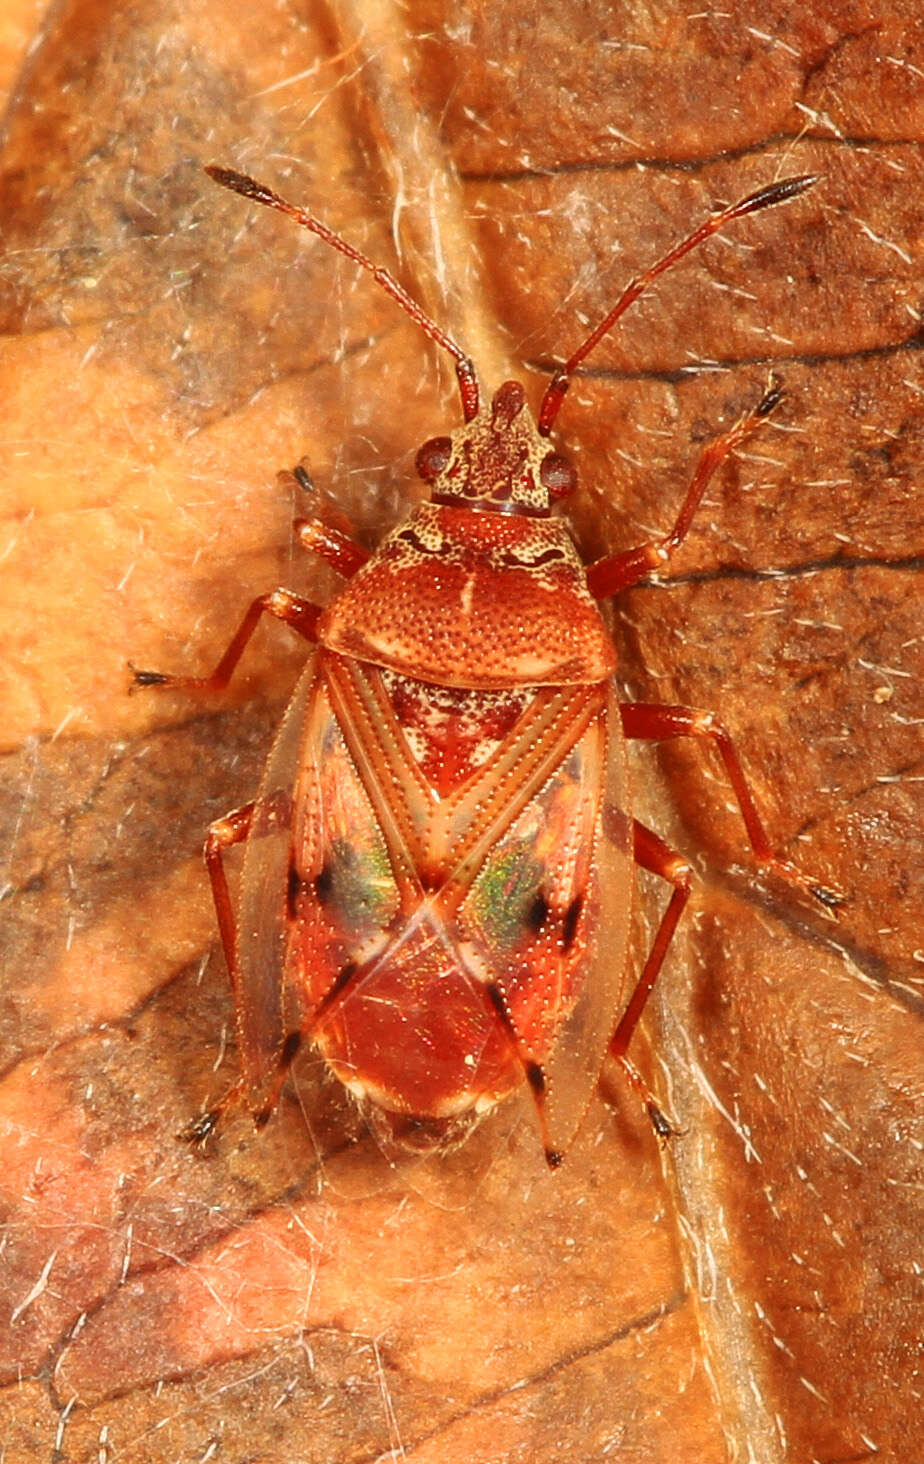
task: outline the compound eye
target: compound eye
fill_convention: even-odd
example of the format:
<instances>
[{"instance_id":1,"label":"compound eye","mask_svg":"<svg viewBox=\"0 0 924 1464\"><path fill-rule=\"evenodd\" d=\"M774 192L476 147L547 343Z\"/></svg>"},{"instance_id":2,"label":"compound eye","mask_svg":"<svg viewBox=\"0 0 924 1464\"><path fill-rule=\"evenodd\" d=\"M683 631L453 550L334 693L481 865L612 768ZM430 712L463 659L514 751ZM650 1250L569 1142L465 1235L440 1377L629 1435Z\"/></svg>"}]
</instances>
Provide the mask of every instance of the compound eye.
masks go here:
<instances>
[{"instance_id":1,"label":"compound eye","mask_svg":"<svg viewBox=\"0 0 924 1464\"><path fill-rule=\"evenodd\" d=\"M569 459L558 453L552 452L545 456L540 466L540 482L552 501L559 499L573 492L577 485L577 472Z\"/></svg>"},{"instance_id":2,"label":"compound eye","mask_svg":"<svg viewBox=\"0 0 924 1464\"><path fill-rule=\"evenodd\" d=\"M416 468L419 475L425 482L433 482L444 470L450 461L452 446L450 437L431 438L421 446L416 456Z\"/></svg>"}]
</instances>

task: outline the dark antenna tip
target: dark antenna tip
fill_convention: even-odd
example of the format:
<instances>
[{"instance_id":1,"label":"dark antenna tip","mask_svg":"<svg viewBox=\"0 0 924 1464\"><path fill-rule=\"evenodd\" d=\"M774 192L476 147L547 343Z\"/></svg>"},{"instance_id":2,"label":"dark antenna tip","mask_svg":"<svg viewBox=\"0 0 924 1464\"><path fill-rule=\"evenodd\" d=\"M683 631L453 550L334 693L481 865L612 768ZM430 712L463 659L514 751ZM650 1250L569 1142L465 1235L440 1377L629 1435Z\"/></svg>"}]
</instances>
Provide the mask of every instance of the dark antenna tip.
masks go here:
<instances>
[{"instance_id":1,"label":"dark antenna tip","mask_svg":"<svg viewBox=\"0 0 924 1464\"><path fill-rule=\"evenodd\" d=\"M218 165L206 165L204 170L213 181L247 198L260 202L269 202L275 200L275 195L268 189L247 175Z\"/></svg>"},{"instance_id":2,"label":"dark antenna tip","mask_svg":"<svg viewBox=\"0 0 924 1464\"><path fill-rule=\"evenodd\" d=\"M759 190L742 201L735 209L736 217L790 200L805 192L817 183L821 175L813 174L796 176L778 181Z\"/></svg>"},{"instance_id":3,"label":"dark antenna tip","mask_svg":"<svg viewBox=\"0 0 924 1464\"><path fill-rule=\"evenodd\" d=\"M754 410L754 417L764 419L772 413L784 398L785 394L782 380L776 373L771 373L766 391Z\"/></svg>"},{"instance_id":4,"label":"dark antenna tip","mask_svg":"<svg viewBox=\"0 0 924 1464\"><path fill-rule=\"evenodd\" d=\"M474 367L462 349L423 309L393 276L307 210L289 202L269 188L247 175L219 165L204 165L204 171L215 182L248 199L270 207L290 217L373 276L376 282L429 338L453 357L457 364L465 421L471 421L478 413L478 393Z\"/></svg>"}]
</instances>

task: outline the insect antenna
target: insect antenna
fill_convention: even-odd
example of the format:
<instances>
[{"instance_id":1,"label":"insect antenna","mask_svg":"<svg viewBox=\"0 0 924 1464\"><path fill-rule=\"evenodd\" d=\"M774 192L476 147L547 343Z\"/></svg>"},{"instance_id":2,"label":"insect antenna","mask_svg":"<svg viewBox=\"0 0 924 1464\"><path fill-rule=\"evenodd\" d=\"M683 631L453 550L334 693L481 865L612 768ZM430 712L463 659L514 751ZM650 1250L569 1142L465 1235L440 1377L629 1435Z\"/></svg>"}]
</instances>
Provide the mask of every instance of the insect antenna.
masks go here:
<instances>
[{"instance_id":1,"label":"insect antenna","mask_svg":"<svg viewBox=\"0 0 924 1464\"><path fill-rule=\"evenodd\" d=\"M796 197L811 187L817 180L817 175L802 175L781 180L752 193L735 204L712 215L692 233L675 246L644 273L631 281L612 309L561 367L555 371L543 397L538 418L538 430L543 435L548 435L569 387L572 373L611 329L622 315L656 279L697 246L733 220Z\"/></svg>"},{"instance_id":2,"label":"insect antenna","mask_svg":"<svg viewBox=\"0 0 924 1464\"><path fill-rule=\"evenodd\" d=\"M307 210L289 202L269 188L246 175L217 165L207 165L204 170L215 182L248 199L277 210L308 229L372 276L378 285L389 294L423 332L454 358L465 422L472 421L478 412L479 395L474 363L458 344L425 312L388 270L375 264L369 257L333 231Z\"/></svg>"}]
</instances>

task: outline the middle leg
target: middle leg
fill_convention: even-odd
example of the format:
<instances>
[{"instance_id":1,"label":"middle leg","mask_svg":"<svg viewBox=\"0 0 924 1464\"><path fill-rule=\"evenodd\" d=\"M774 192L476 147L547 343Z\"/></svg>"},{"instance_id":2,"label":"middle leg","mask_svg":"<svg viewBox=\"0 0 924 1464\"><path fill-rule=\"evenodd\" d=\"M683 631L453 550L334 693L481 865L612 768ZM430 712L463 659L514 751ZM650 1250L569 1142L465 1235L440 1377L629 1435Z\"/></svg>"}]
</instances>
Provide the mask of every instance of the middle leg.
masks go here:
<instances>
[{"instance_id":1,"label":"middle leg","mask_svg":"<svg viewBox=\"0 0 924 1464\"><path fill-rule=\"evenodd\" d=\"M636 703L627 703L620 706L624 732L627 738L664 741L682 737L710 740L719 752L732 785L755 859L812 896L832 919L842 897L838 892L823 885L774 850L768 837L730 735L712 713L682 706Z\"/></svg>"}]
</instances>

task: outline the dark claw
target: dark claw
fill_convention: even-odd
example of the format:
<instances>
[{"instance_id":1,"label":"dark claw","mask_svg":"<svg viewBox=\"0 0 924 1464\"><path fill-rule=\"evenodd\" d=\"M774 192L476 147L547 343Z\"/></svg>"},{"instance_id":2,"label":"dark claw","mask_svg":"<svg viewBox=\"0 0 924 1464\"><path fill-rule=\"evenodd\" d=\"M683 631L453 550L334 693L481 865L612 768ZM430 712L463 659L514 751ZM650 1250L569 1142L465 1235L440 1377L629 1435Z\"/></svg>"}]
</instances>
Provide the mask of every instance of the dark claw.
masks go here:
<instances>
[{"instance_id":1,"label":"dark claw","mask_svg":"<svg viewBox=\"0 0 924 1464\"><path fill-rule=\"evenodd\" d=\"M150 686L163 684L172 679L168 674L147 670L139 670L130 660L127 664L133 678L133 682L129 689L130 693L138 686Z\"/></svg>"},{"instance_id":2,"label":"dark claw","mask_svg":"<svg viewBox=\"0 0 924 1464\"><path fill-rule=\"evenodd\" d=\"M832 918L837 919L836 912L839 906L843 904L847 897L841 892L821 885L811 886L810 892Z\"/></svg>"},{"instance_id":3,"label":"dark claw","mask_svg":"<svg viewBox=\"0 0 924 1464\"><path fill-rule=\"evenodd\" d=\"M654 1102L646 1104L646 1110L656 1135L661 1143L665 1144L681 1132L668 1119Z\"/></svg>"},{"instance_id":4,"label":"dark claw","mask_svg":"<svg viewBox=\"0 0 924 1464\"><path fill-rule=\"evenodd\" d=\"M773 412L783 399L785 394L782 381L779 377L771 376L767 389L757 406L754 415L762 419L768 416Z\"/></svg>"},{"instance_id":5,"label":"dark claw","mask_svg":"<svg viewBox=\"0 0 924 1464\"><path fill-rule=\"evenodd\" d=\"M213 1109L205 1112L183 1129L177 1137L182 1141L201 1148L204 1147L215 1131L220 1118L220 1109Z\"/></svg>"}]
</instances>

